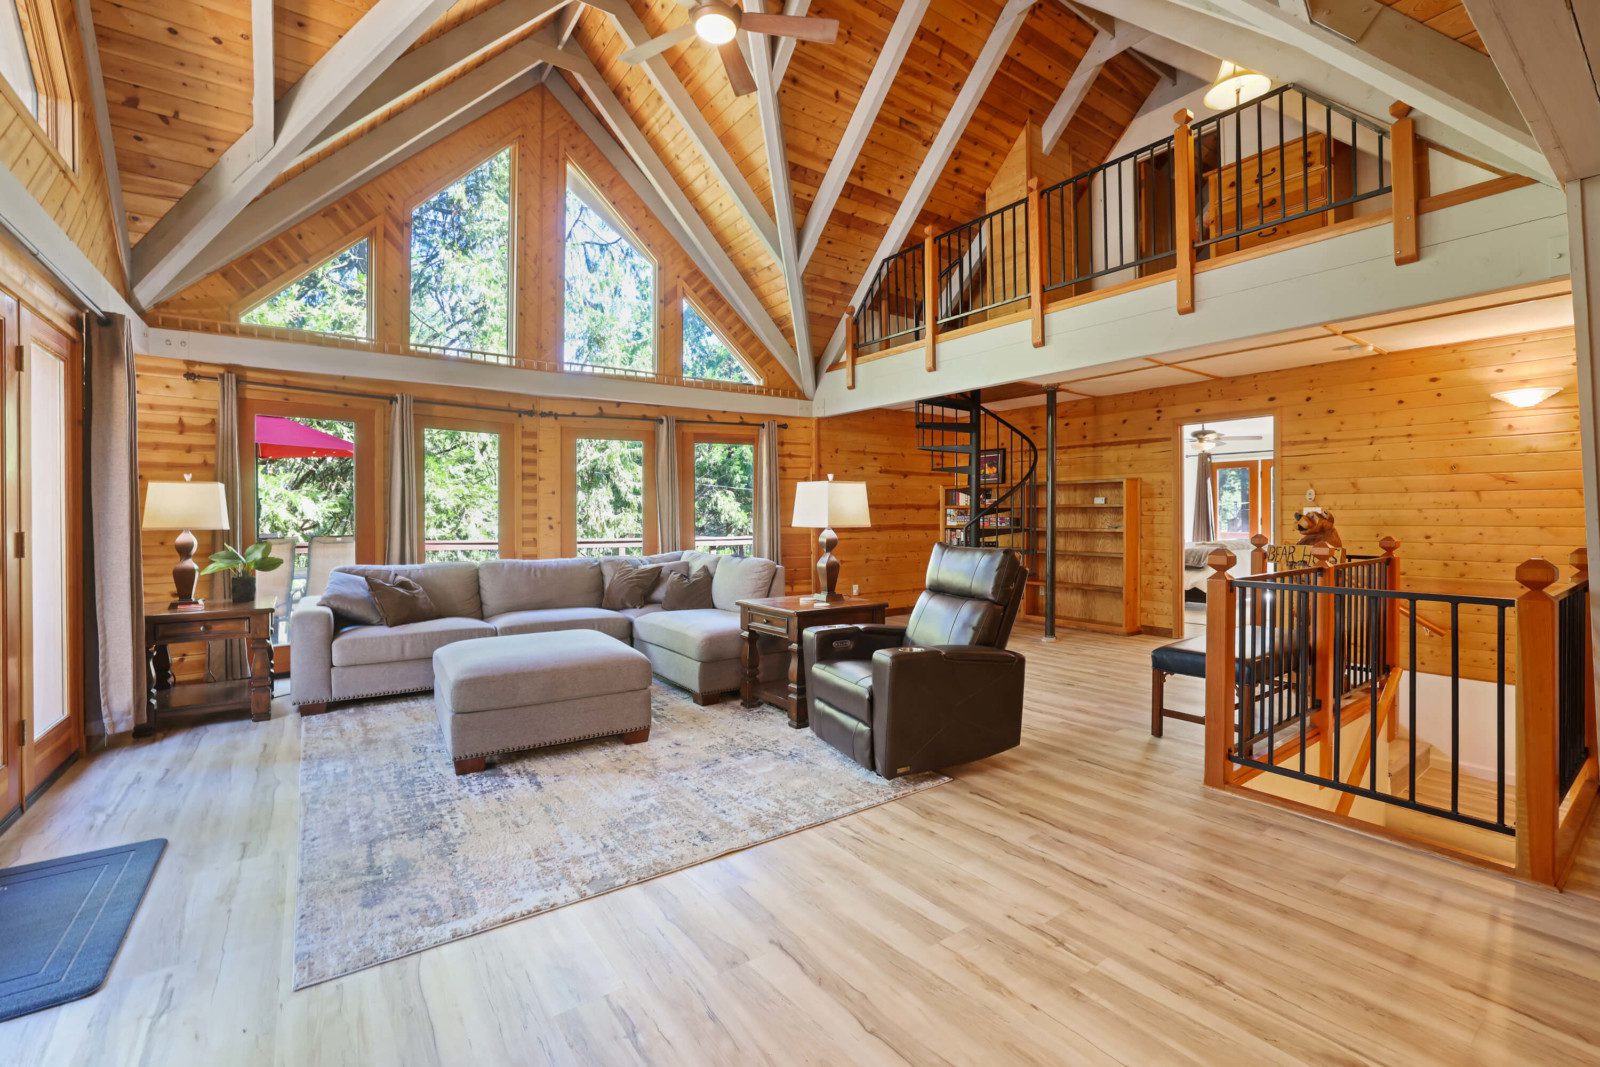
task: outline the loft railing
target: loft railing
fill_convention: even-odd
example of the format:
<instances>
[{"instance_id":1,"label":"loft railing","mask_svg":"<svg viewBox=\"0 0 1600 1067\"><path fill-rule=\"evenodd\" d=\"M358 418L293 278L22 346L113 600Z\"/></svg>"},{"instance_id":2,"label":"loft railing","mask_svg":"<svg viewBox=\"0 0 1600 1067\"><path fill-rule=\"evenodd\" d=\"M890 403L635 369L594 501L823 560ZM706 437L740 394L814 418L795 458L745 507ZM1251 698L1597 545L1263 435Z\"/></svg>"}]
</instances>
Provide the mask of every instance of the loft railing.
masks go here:
<instances>
[{"instance_id":1,"label":"loft railing","mask_svg":"<svg viewBox=\"0 0 1600 1067\"><path fill-rule=\"evenodd\" d=\"M1397 263L1416 259L1418 147L1409 108L1396 104L1390 128L1291 84L1237 107L1194 123L1188 111L1179 112L1176 133L1042 189L1032 184L1027 197L939 234L927 228L922 240L882 260L858 307L847 309L845 363L852 388L856 358L920 342L928 346L927 369L935 369L938 334L997 317L995 312L1028 302L1032 309L1034 346L1044 344L1043 300L1086 293L1097 281L1123 275L1134 278L1172 271L1178 282L1178 310L1192 311L1195 264L1352 217L1360 202L1394 193ZM1396 190L1395 175L1407 178Z\"/></svg>"},{"instance_id":2,"label":"loft railing","mask_svg":"<svg viewBox=\"0 0 1600 1067\"><path fill-rule=\"evenodd\" d=\"M1402 588L1397 542L1385 539L1383 556L1334 564L1327 549L1318 547L1314 564L1232 579L1233 554L1221 549L1209 559L1206 784L1249 792L1257 775L1299 784L1266 790L1317 813L1349 816L1358 800L1379 805L1359 815L1365 821L1393 829L1382 811L1400 809L1443 822L1395 831L1503 865L1534 881L1559 885L1571 862L1579 831L1597 800L1597 769L1586 553L1573 553L1575 580L1555 595L1544 592L1559 577L1553 564L1533 558L1518 568L1519 597L1465 596ZM1515 842L1501 857L1493 847L1425 828L1447 823ZM1447 643L1438 666L1424 670L1419 666L1419 630ZM1425 780L1418 767L1423 737L1436 738ZM1405 724L1404 756L1389 746ZM1424 611L1450 619L1443 627L1423 622Z\"/></svg>"}]
</instances>

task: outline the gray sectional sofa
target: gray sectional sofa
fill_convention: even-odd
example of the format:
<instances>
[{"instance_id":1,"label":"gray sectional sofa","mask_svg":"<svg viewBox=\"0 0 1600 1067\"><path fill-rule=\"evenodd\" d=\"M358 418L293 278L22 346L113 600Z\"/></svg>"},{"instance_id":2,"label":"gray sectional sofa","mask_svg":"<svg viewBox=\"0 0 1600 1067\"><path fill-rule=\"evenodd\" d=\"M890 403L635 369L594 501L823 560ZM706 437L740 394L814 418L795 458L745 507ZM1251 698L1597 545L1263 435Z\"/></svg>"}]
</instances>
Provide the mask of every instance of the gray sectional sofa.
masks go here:
<instances>
[{"instance_id":1,"label":"gray sectional sofa","mask_svg":"<svg viewBox=\"0 0 1600 1067\"><path fill-rule=\"evenodd\" d=\"M454 642L498 635L581 629L597 630L638 649L649 659L654 674L692 693L697 702L706 703L738 689L742 674L738 600L783 594L785 568L763 558L738 559L693 551L665 553L640 560L587 558L436 563L404 566L346 566L337 570L389 578L402 574L421 585L443 617L399 626L338 625L333 612L313 596L301 600L290 617L292 702L305 714L323 711L330 703L433 689L433 651ZM660 585L646 606L618 611L601 607L610 570L645 563L684 563L692 569L712 568L714 609L663 610ZM783 656L763 656L763 666L782 671Z\"/></svg>"}]
</instances>

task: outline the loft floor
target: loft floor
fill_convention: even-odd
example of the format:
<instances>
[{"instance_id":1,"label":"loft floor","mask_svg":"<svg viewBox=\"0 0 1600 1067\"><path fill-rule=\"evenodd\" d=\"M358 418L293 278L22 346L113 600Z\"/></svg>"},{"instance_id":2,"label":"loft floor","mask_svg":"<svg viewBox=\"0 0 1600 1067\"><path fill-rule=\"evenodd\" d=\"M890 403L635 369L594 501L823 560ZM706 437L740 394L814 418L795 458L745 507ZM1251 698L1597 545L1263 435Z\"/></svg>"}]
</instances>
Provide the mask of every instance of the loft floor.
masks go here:
<instances>
[{"instance_id":1,"label":"loft floor","mask_svg":"<svg viewBox=\"0 0 1600 1067\"><path fill-rule=\"evenodd\" d=\"M1550 1063L1591 1060L1600 1037L1600 849L1588 841L1565 895L1200 787L1200 727L1172 721L1162 741L1148 736L1148 652L1160 639L1068 634L1050 646L1022 627L1012 645L1029 656L1029 710L1022 749L958 771L955 783L653 881L296 993L289 991L299 801L297 720L281 699L269 724L223 721L114 751L74 770L0 839L0 866L161 835L172 841L106 989L83 1001L0 1025L0 1062L346 1063L521 1062L687 1063L1258 1062ZM1199 684L1174 678L1169 698L1199 706Z\"/></svg>"}]
</instances>

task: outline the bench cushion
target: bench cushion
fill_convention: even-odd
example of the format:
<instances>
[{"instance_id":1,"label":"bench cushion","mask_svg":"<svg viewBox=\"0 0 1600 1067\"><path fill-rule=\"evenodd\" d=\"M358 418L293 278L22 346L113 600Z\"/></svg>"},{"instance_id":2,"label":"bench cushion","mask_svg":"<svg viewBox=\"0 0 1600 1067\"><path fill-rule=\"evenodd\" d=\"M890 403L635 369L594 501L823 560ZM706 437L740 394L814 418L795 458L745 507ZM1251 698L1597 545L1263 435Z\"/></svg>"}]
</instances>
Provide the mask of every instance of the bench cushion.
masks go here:
<instances>
[{"instance_id":1,"label":"bench cushion","mask_svg":"<svg viewBox=\"0 0 1600 1067\"><path fill-rule=\"evenodd\" d=\"M331 662L334 667L345 667L429 659L437 649L456 642L493 636L496 630L489 623L476 619L457 617L446 617L395 626L357 626L343 630L334 638L331 648Z\"/></svg>"},{"instance_id":2,"label":"bench cushion","mask_svg":"<svg viewBox=\"0 0 1600 1067\"><path fill-rule=\"evenodd\" d=\"M541 633L562 630L596 630L624 643L631 639L632 622L619 612L597 607L567 607L508 612L492 616L488 620L499 634Z\"/></svg>"},{"instance_id":3,"label":"bench cushion","mask_svg":"<svg viewBox=\"0 0 1600 1067\"><path fill-rule=\"evenodd\" d=\"M637 638L700 662L712 662L739 658L741 650L740 620L737 614L712 608L654 612L634 618L633 624Z\"/></svg>"},{"instance_id":4,"label":"bench cushion","mask_svg":"<svg viewBox=\"0 0 1600 1067\"><path fill-rule=\"evenodd\" d=\"M1207 638L1202 634L1158 647L1151 652L1152 668L1169 674L1199 678L1205 678ZM1258 670L1265 672L1268 666L1267 658L1258 655L1253 664L1245 658L1246 640L1241 633L1236 650L1236 668L1241 679L1253 681ZM1267 636L1263 629L1255 628L1249 644L1256 649L1264 647Z\"/></svg>"},{"instance_id":5,"label":"bench cushion","mask_svg":"<svg viewBox=\"0 0 1600 1067\"><path fill-rule=\"evenodd\" d=\"M569 630L552 632L509 635L440 648L434 657L435 697L456 715L515 707L526 707L648 689L652 681L648 659L626 644L592 630Z\"/></svg>"}]
</instances>

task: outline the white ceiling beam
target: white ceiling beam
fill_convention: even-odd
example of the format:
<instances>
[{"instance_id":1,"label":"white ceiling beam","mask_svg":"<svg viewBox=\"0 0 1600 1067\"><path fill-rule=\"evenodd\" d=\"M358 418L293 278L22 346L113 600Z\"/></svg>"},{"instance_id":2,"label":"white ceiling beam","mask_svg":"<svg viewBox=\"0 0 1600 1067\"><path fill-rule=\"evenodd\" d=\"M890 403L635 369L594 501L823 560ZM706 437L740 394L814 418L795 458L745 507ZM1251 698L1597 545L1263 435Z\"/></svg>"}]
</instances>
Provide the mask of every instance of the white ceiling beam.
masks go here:
<instances>
[{"instance_id":1,"label":"white ceiling beam","mask_svg":"<svg viewBox=\"0 0 1600 1067\"><path fill-rule=\"evenodd\" d=\"M738 206L745 221L758 236L770 257L776 261L780 256L778 231L773 220L701 110L681 82L663 53L645 61L642 65L653 86L690 138L716 178ZM649 40L652 36L626 0L594 0L590 5L610 15L626 50Z\"/></svg>"},{"instance_id":2,"label":"white ceiling beam","mask_svg":"<svg viewBox=\"0 0 1600 1067\"><path fill-rule=\"evenodd\" d=\"M1307 23L1289 14L1274 0L1174 0L1165 7L1178 6L1253 30L1276 45L1278 54L1251 58L1240 54L1224 40L1209 48L1192 38L1174 37L1226 58L1238 60L1281 80L1304 80L1282 67L1291 51L1366 85L1392 101L1404 101L1418 112L1420 134L1433 136L1424 126L1424 118L1465 135L1493 156L1486 160L1549 182L1554 177L1491 59L1396 11L1365 0L1315 0L1310 6L1314 21ZM1335 24L1349 26L1360 37L1354 41L1326 27ZM1128 0L1100 0L1099 6L1115 14ZM1367 113L1385 116L1388 106ZM1360 106L1345 98L1346 106Z\"/></svg>"},{"instance_id":3,"label":"white ceiling beam","mask_svg":"<svg viewBox=\"0 0 1600 1067\"><path fill-rule=\"evenodd\" d=\"M755 83L758 111L761 122L782 270L791 318L791 327L800 370L800 388L810 397L816 386L816 362L810 339L808 311L800 265L789 167L775 79L765 35L746 34ZM756 13L765 12L764 0L745 0L745 10Z\"/></svg>"},{"instance_id":4,"label":"white ceiling beam","mask_svg":"<svg viewBox=\"0 0 1600 1067\"><path fill-rule=\"evenodd\" d=\"M258 157L266 154L277 137L274 31L274 0L250 0L251 26L252 102L252 124L246 136L254 140Z\"/></svg>"},{"instance_id":5,"label":"white ceiling beam","mask_svg":"<svg viewBox=\"0 0 1600 1067\"><path fill-rule=\"evenodd\" d=\"M773 80L776 85L781 86L798 42L795 38L780 38L774 51L773 62ZM796 17L806 17L812 0L788 0L784 13Z\"/></svg>"},{"instance_id":6,"label":"white ceiling beam","mask_svg":"<svg viewBox=\"0 0 1600 1067\"><path fill-rule=\"evenodd\" d=\"M546 40L535 37L519 42L365 134L248 204L174 280L175 292L220 268L279 233L318 212L400 162L424 150L537 84L528 74L551 60L564 62L567 56Z\"/></svg>"},{"instance_id":7,"label":"white ceiling beam","mask_svg":"<svg viewBox=\"0 0 1600 1067\"><path fill-rule=\"evenodd\" d=\"M815 253L827 224L871 131L919 27L930 0L909 0L900 9L880 50L872 71L824 175L801 232L798 266L803 273ZM779 82L775 68L774 81Z\"/></svg>"},{"instance_id":8,"label":"white ceiling beam","mask_svg":"<svg viewBox=\"0 0 1600 1067\"><path fill-rule=\"evenodd\" d=\"M327 122L303 155L314 155L331 141L357 127L441 77L481 59L486 54L566 4L566 0L556 3L501 3L422 46L400 56L331 121Z\"/></svg>"},{"instance_id":9,"label":"white ceiling beam","mask_svg":"<svg viewBox=\"0 0 1600 1067\"><path fill-rule=\"evenodd\" d=\"M560 77L547 79L547 87L626 178L631 170L639 175L634 189L723 297L728 301L797 384L803 381L798 360L792 346L704 222L670 172L599 72L582 52L571 46L565 50L574 66L573 73L583 93L604 121L603 129Z\"/></svg>"},{"instance_id":10,"label":"white ceiling beam","mask_svg":"<svg viewBox=\"0 0 1600 1067\"><path fill-rule=\"evenodd\" d=\"M119 258L124 274L131 275L131 249L127 225L127 216L105 90L90 0L74 0L85 64L88 86L95 122L97 145L106 176Z\"/></svg>"},{"instance_id":11,"label":"white ceiling beam","mask_svg":"<svg viewBox=\"0 0 1600 1067\"><path fill-rule=\"evenodd\" d=\"M903 246L934 184L939 178L993 78L1035 0L1008 0L919 167L854 293L851 303L860 306L880 262ZM844 324L841 318L822 356L822 365L826 366L839 354L844 342Z\"/></svg>"},{"instance_id":12,"label":"white ceiling beam","mask_svg":"<svg viewBox=\"0 0 1600 1067\"><path fill-rule=\"evenodd\" d=\"M1596 87L1595 72L1600 66L1600 12L1593 3L1575 3L1571 0L1466 0L1467 10L1558 180L1564 183L1600 175L1600 91Z\"/></svg>"},{"instance_id":13,"label":"white ceiling beam","mask_svg":"<svg viewBox=\"0 0 1600 1067\"><path fill-rule=\"evenodd\" d=\"M440 16L452 6L453 0L378 0L278 102L275 118L275 140L263 153L256 139L246 136L230 146L197 183L179 200L134 248L132 286L137 304L148 307L170 292L172 279L248 204L312 143L329 113L338 114L416 40Z\"/></svg>"},{"instance_id":14,"label":"white ceiling beam","mask_svg":"<svg viewBox=\"0 0 1600 1067\"><path fill-rule=\"evenodd\" d=\"M1148 31L1126 24L1117 24L1111 30L1101 29L1073 71L1060 97L1047 117L1041 129L1042 149L1047 155L1054 151L1061 137L1107 63L1120 54L1135 47L1152 35Z\"/></svg>"}]
</instances>

